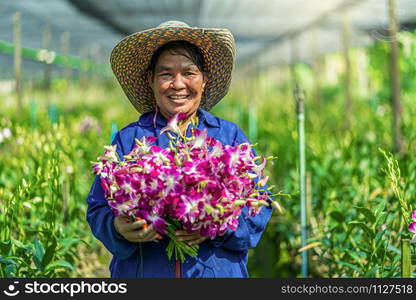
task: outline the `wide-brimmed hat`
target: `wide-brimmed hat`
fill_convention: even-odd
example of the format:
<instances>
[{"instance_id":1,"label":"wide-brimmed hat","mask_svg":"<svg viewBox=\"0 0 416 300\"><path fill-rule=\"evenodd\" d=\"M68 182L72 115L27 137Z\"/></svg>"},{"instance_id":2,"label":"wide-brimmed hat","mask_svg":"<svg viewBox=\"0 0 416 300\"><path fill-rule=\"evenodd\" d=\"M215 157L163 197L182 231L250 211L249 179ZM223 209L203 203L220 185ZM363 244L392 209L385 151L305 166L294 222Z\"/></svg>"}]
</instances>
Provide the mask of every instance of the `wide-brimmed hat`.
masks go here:
<instances>
[{"instance_id":1,"label":"wide-brimmed hat","mask_svg":"<svg viewBox=\"0 0 416 300\"><path fill-rule=\"evenodd\" d=\"M200 107L208 111L225 96L228 90L231 80L235 56L235 44L234 39L230 31L226 29L204 28L191 27L185 23L177 21L169 21L159 25L158 27L135 33L123 39L116 45L112 51L110 60L112 69L123 90L134 107L141 113L155 109L156 103L153 92L147 81L147 72L148 66L154 52L161 46L166 43L174 41L186 41L195 45L200 49L204 60L204 68L207 73L207 80L202 97Z\"/></svg>"}]
</instances>

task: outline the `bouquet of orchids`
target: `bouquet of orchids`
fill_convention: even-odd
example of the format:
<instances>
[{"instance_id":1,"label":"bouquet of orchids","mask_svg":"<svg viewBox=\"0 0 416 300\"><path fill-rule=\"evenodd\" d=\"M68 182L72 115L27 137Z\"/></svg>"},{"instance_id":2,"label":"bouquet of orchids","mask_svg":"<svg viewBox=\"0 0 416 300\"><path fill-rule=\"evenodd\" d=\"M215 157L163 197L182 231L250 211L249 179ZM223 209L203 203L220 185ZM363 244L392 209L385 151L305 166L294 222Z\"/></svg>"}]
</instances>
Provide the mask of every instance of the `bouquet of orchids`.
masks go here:
<instances>
[{"instance_id":1,"label":"bouquet of orchids","mask_svg":"<svg viewBox=\"0 0 416 300\"><path fill-rule=\"evenodd\" d=\"M130 153L121 161L117 155L116 146L105 146L105 152L93 165L94 173L99 174L106 198L115 215L125 215L133 220L140 218L152 224L160 234L165 234L171 239L167 248L169 260L174 252L176 258L185 261L185 255L197 256L198 246L190 246L175 239L174 231L181 228L189 233L197 232L212 239L225 234L228 229L235 230L238 226L238 219L244 206L248 207L249 216L256 216L263 206L273 205L280 210L279 204L274 200L267 199L271 196L270 189L265 189L268 178L262 176L267 161L275 158L255 157L252 152L252 146L247 143L232 146L224 145L214 138L207 136L207 131L193 128L191 137L185 137L178 128L185 114L176 114L161 131L169 136L169 147L165 149L152 144L156 141L156 137L145 137L135 140L135 144Z\"/></svg>"}]
</instances>

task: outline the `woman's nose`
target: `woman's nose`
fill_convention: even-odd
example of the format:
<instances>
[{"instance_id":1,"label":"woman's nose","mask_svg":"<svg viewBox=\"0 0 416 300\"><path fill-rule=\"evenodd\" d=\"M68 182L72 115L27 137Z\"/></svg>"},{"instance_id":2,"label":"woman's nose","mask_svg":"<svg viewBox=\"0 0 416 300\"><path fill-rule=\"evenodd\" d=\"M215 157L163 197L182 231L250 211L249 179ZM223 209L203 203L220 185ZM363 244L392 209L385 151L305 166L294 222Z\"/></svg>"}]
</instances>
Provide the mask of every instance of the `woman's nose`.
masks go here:
<instances>
[{"instance_id":1,"label":"woman's nose","mask_svg":"<svg viewBox=\"0 0 416 300\"><path fill-rule=\"evenodd\" d=\"M179 90L177 89L182 89L186 87L183 76L181 74L177 74L173 79L172 84L171 82L171 87L174 89Z\"/></svg>"}]
</instances>

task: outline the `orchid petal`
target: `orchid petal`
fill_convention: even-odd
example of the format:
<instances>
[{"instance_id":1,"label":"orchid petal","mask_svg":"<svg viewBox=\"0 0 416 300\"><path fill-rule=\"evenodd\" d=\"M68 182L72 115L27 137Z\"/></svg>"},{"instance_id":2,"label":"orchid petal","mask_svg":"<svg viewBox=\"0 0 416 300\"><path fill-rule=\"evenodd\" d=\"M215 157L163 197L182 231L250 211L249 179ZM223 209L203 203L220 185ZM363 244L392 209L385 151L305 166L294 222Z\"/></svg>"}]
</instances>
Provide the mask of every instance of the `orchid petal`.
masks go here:
<instances>
[{"instance_id":1,"label":"orchid petal","mask_svg":"<svg viewBox=\"0 0 416 300\"><path fill-rule=\"evenodd\" d=\"M412 222L409 226L408 228L410 232L414 233L415 235L416 233L416 222Z\"/></svg>"}]
</instances>

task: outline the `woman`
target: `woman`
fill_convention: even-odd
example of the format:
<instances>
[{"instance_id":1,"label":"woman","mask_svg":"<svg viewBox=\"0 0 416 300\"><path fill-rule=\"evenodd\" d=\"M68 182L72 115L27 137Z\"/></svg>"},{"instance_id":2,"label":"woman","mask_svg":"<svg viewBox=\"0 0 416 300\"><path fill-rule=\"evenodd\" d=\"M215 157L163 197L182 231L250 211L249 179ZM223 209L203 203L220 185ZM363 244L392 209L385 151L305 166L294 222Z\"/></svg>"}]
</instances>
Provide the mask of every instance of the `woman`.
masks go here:
<instances>
[{"instance_id":1,"label":"woman","mask_svg":"<svg viewBox=\"0 0 416 300\"><path fill-rule=\"evenodd\" d=\"M112 68L120 84L131 102L141 115L139 120L127 126L117 134L113 143L117 145L117 150L120 157L130 152L134 144L134 139L146 136L157 136L157 146L167 148L169 140L165 134L160 135L160 130L167 125L167 121L178 112L186 113L186 118L182 129L189 137L192 126L208 130L208 134L225 144L239 144L249 141L237 125L214 116L207 111L222 99L227 92L233 70L235 51L233 38L229 30L192 28L181 22L171 21L162 24L155 28L134 34L122 40L113 50L111 57ZM246 218L247 210L243 209L238 228L212 240L197 233L192 234L182 231L176 233L177 239L192 245L199 245L198 256L194 258L188 257L184 264L178 261L168 260L165 250L169 239L157 240L158 234L152 226L144 227L145 221L127 222L122 217L115 217L107 204L98 176L94 182L87 200L88 204L87 219L94 235L101 240L113 256L110 267L111 277L248 277L247 269L248 249L256 246L271 215L271 207L264 207L258 216Z\"/></svg>"}]
</instances>

